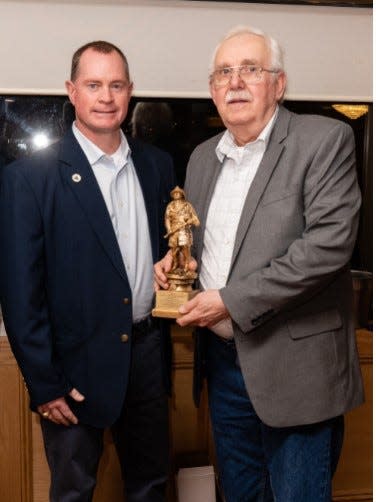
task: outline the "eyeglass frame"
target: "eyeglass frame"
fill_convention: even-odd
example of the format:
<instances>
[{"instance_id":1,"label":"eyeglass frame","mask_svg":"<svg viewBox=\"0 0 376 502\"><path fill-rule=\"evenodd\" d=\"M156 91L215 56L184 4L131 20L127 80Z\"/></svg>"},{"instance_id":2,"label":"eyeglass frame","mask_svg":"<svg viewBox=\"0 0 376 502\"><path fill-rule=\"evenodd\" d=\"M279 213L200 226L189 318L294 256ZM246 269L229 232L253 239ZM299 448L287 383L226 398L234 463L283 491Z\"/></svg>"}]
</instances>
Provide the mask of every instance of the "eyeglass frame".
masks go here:
<instances>
[{"instance_id":1,"label":"eyeglass frame","mask_svg":"<svg viewBox=\"0 0 376 502\"><path fill-rule=\"evenodd\" d=\"M281 70L275 69L269 69L257 66L250 64L244 64L244 65L224 67L213 71L209 76L209 80L210 84L213 84L218 87L224 87L230 83L233 77L236 69L238 75L243 81L248 84L244 78L244 75L241 74L241 69L246 68L253 68L256 73L257 78L254 83L261 82L261 77L263 72L273 73L277 74L281 72ZM215 74L224 70L231 70L229 77L227 82L222 84L215 83ZM249 75L253 75L250 72Z\"/></svg>"}]
</instances>

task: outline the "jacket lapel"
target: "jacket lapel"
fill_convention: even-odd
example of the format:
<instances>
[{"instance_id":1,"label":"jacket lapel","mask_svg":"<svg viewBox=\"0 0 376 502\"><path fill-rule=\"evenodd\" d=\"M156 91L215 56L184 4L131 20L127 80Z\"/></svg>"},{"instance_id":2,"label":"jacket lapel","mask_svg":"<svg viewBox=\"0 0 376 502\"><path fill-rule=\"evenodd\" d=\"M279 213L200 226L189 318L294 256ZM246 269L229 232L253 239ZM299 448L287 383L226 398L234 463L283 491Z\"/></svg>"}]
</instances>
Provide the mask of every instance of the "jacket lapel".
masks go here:
<instances>
[{"instance_id":1,"label":"jacket lapel","mask_svg":"<svg viewBox=\"0 0 376 502\"><path fill-rule=\"evenodd\" d=\"M92 169L87 159L75 138L71 130L67 132L62 141L59 160L61 175L76 197L89 222L96 234L100 243L108 255L121 276L127 281L125 269L116 237L106 205Z\"/></svg>"},{"instance_id":2,"label":"jacket lapel","mask_svg":"<svg viewBox=\"0 0 376 502\"><path fill-rule=\"evenodd\" d=\"M200 224L195 233L195 240L194 244L196 249L196 255L201 258L203 246L204 232L209 208L212 197L222 165L214 151L214 154L208 160L203 174L203 178L197 181L200 185L202 192L201 196L197 199L196 208L195 206L196 211L200 216Z\"/></svg>"},{"instance_id":3,"label":"jacket lapel","mask_svg":"<svg viewBox=\"0 0 376 502\"><path fill-rule=\"evenodd\" d=\"M159 190L156 186L156 182L158 179L154 171L154 167L151 163L145 151L141 148L139 143L127 137L127 140L130 146L132 159L140 184L143 193L145 206L149 224L149 228L152 250L153 262L158 261L159 251L159 225L158 214L159 216L158 196Z\"/></svg>"},{"instance_id":4,"label":"jacket lapel","mask_svg":"<svg viewBox=\"0 0 376 502\"><path fill-rule=\"evenodd\" d=\"M288 126L290 119L290 112L283 107L280 107L276 121L271 135L269 140L269 144L258 169L255 177L251 185L247 195L240 219L237 231L232 258L230 271L236 259L247 231L251 223L260 200L266 188L276 166L279 158L285 147L283 141L287 137Z\"/></svg>"}]
</instances>

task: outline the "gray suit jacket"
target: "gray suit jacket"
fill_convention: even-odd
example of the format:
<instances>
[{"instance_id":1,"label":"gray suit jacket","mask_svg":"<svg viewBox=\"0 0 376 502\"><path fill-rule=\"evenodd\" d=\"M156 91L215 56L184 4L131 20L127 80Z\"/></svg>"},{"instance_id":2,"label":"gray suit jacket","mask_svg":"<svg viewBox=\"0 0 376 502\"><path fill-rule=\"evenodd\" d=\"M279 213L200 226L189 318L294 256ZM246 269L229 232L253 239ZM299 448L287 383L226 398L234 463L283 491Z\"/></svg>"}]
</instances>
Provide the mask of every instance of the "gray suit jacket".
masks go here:
<instances>
[{"instance_id":1,"label":"gray suit jacket","mask_svg":"<svg viewBox=\"0 0 376 502\"><path fill-rule=\"evenodd\" d=\"M257 413L264 423L277 427L313 423L339 415L363 402L363 389L354 334L351 278L349 264L356 236L361 199L356 176L353 133L348 125L332 119L316 116L294 114L281 107L266 151L248 193L240 219L227 283L220 293L233 321L236 345L247 390ZM207 212L221 165L215 153L220 134L198 146L193 153L189 162L185 187L187 197L196 209L201 223L194 236L195 254L200 264Z\"/></svg>"}]
</instances>

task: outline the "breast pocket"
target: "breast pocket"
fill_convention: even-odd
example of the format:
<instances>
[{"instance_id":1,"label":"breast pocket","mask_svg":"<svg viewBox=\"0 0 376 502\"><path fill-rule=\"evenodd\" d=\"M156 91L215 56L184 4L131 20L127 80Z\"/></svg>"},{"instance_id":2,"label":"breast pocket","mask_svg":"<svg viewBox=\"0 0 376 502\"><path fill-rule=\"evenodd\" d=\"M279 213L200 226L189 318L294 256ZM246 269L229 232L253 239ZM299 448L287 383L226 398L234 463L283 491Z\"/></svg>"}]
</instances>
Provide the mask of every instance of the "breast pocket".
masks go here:
<instances>
[{"instance_id":1,"label":"breast pocket","mask_svg":"<svg viewBox=\"0 0 376 502\"><path fill-rule=\"evenodd\" d=\"M273 190L268 190L264 195L257 210L254 221L261 234L260 239L264 246L273 250L273 256L277 256L277 253L285 253L287 248L295 239L300 237L304 229L305 223L304 214L303 199L297 185L293 185L287 189Z\"/></svg>"},{"instance_id":2,"label":"breast pocket","mask_svg":"<svg viewBox=\"0 0 376 502\"><path fill-rule=\"evenodd\" d=\"M261 207L263 207L276 203L285 201L290 198L300 198L301 192L299 185L293 184L289 187L275 190L267 191L264 195L261 201Z\"/></svg>"}]
</instances>

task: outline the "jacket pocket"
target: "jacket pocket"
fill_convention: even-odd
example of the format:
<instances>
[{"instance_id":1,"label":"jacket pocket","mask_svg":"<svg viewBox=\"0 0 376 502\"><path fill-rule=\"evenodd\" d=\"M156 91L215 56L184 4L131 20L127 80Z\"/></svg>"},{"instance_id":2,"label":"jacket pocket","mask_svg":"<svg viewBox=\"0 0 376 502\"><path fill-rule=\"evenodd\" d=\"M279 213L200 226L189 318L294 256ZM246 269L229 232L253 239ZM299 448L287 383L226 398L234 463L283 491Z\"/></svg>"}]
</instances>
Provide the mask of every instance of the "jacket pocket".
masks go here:
<instances>
[{"instance_id":1,"label":"jacket pocket","mask_svg":"<svg viewBox=\"0 0 376 502\"><path fill-rule=\"evenodd\" d=\"M291 197L301 197L301 189L298 185L294 184L287 188L281 190L268 192L264 194L260 204L262 207L271 204L278 202Z\"/></svg>"},{"instance_id":2,"label":"jacket pocket","mask_svg":"<svg viewBox=\"0 0 376 502\"><path fill-rule=\"evenodd\" d=\"M298 339L326 332L331 332L341 328L343 324L340 313L335 307L331 309L326 310L316 313L292 318L287 320L287 325L291 339Z\"/></svg>"}]
</instances>

